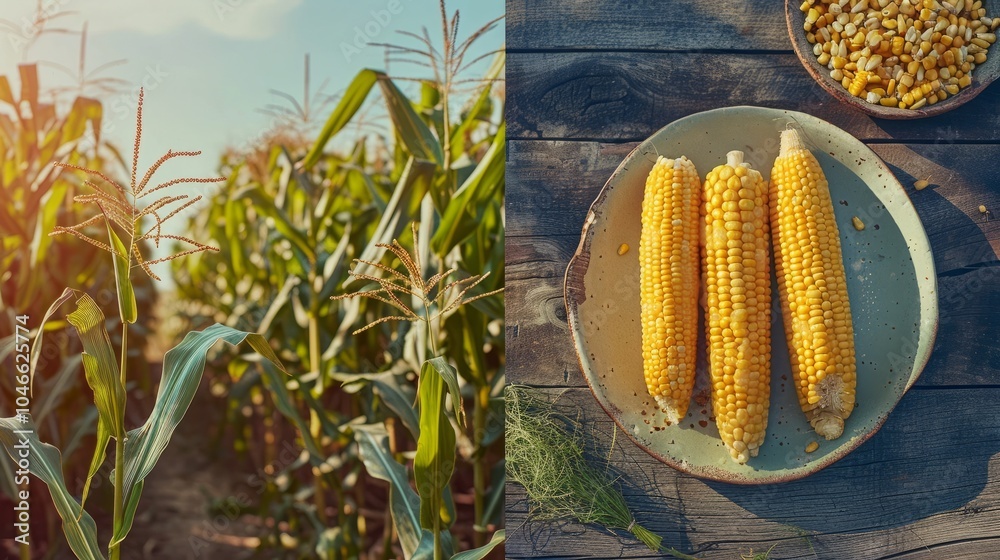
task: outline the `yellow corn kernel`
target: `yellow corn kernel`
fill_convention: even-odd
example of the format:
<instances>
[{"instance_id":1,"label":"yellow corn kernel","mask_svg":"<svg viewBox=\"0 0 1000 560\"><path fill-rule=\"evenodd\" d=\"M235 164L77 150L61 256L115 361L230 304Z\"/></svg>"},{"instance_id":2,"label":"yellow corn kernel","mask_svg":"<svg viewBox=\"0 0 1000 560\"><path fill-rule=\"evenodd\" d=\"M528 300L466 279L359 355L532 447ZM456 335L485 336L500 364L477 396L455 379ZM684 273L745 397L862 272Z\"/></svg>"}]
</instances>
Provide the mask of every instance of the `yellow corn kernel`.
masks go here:
<instances>
[{"instance_id":1,"label":"yellow corn kernel","mask_svg":"<svg viewBox=\"0 0 1000 560\"><path fill-rule=\"evenodd\" d=\"M828 439L838 438L843 432L844 422L855 407L856 371L853 329L839 235L827 181L817 159L803 144L798 131L791 129L782 132L779 154L775 161L770 183L771 219L776 272L793 377L801 407L815 432Z\"/></svg>"},{"instance_id":2,"label":"yellow corn kernel","mask_svg":"<svg viewBox=\"0 0 1000 560\"><path fill-rule=\"evenodd\" d=\"M856 97L861 97L864 91L865 86L868 84L868 80L870 73L864 70L858 70L854 78L851 82L848 88L847 88L850 94Z\"/></svg>"},{"instance_id":3,"label":"yellow corn kernel","mask_svg":"<svg viewBox=\"0 0 1000 560\"><path fill-rule=\"evenodd\" d=\"M670 159L660 156L646 179L642 206L639 248L643 370L648 391L673 424L686 415L694 383L699 289L699 233L701 190L698 173L693 163L685 157Z\"/></svg>"},{"instance_id":4,"label":"yellow corn kernel","mask_svg":"<svg viewBox=\"0 0 1000 560\"><path fill-rule=\"evenodd\" d=\"M727 153L727 163L714 168L705 180L705 231L704 276L707 310L706 323L708 346L708 360L713 398L713 409L721 438L735 461L741 464L756 456L765 436L769 404L770 352L770 278L768 188L760 173L743 162L743 152L734 151Z\"/></svg>"}]
</instances>

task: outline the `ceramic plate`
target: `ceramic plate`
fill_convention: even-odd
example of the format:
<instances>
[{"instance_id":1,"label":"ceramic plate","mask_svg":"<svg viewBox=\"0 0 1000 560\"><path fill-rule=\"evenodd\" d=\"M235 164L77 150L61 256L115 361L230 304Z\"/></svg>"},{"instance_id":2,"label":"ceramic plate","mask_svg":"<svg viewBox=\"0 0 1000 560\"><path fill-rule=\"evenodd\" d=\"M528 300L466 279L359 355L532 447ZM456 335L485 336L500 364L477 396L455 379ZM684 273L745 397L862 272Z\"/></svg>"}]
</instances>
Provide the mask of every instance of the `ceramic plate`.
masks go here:
<instances>
[{"instance_id":1,"label":"ceramic plate","mask_svg":"<svg viewBox=\"0 0 1000 560\"><path fill-rule=\"evenodd\" d=\"M565 287L569 323L583 373L599 403L628 436L651 455L678 469L703 478L747 484L787 481L811 474L842 458L876 432L909 387L913 385L929 357L938 323L936 276L927 236L905 191L878 156L851 135L822 120L798 112L752 107L733 107L698 113L671 123L638 146L615 171L592 206L585 223L580 246L567 269ZM668 426L646 390L642 374L638 250L644 181L657 155L689 157L703 177L733 149L743 150L752 166L768 177L778 150L780 131L797 125L819 160L829 181L841 238L855 331L858 370L857 407L846 423L844 436L829 442L813 433L797 403L780 316L772 325L772 378L768 433L759 455L745 465L734 464L719 438L708 396L704 343L702 339L695 398L683 423ZM858 232L852 225L852 216L860 216L867 228ZM805 449L811 441L819 442L819 450L806 454ZM617 254L622 243L631 247L625 255Z\"/></svg>"}]
</instances>

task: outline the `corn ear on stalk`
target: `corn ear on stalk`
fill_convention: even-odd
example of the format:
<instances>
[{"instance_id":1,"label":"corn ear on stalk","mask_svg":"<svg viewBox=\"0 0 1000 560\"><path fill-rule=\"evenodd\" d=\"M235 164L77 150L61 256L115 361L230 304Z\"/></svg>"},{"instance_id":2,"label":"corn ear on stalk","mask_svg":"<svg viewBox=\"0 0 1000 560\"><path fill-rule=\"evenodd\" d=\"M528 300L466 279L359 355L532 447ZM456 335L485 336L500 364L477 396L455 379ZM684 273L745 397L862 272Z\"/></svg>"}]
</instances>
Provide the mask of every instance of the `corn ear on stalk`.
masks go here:
<instances>
[{"instance_id":1,"label":"corn ear on stalk","mask_svg":"<svg viewBox=\"0 0 1000 560\"><path fill-rule=\"evenodd\" d=\"M735 461L742 464L757 454L766 434L769 400L770 356L770 278L768 192L766 181L743 160L743 152L733 151L727 154L727 162L709 172L704 186L705 234L704 270L707 306L706 322L714 413L721 438Z\"/></svg>"},{"instance_id":2,"label":"corn ear on stalk","mask_svg":"<svg viewBox=\"0 0 1000 560\"><path fill-rule=\"evenodd\" d=\"M771 175L771 217L777 278L791 365L800 404L814 430L828 440L842 435L845 421L855 407L856 371L853 328L839 234L827 182L817 159L803 144L798 131L790 128L781 134L780 150Z\"/></svg>"},{"instance_id":3,"label":"corn ear on stalk","mask_svg":"<svg viewBox=\"0 0 1000 560\"><path fill-rule=\"evenodd\" d=\"M670 159L659 156L647 178L642 206L639 249L643 368L647 388L671 423L679 422L687 413L694 383L696 350L699 279L699 223L701 191L699 175L693 163L685 157Z\"/></svg>"}]
</instances>

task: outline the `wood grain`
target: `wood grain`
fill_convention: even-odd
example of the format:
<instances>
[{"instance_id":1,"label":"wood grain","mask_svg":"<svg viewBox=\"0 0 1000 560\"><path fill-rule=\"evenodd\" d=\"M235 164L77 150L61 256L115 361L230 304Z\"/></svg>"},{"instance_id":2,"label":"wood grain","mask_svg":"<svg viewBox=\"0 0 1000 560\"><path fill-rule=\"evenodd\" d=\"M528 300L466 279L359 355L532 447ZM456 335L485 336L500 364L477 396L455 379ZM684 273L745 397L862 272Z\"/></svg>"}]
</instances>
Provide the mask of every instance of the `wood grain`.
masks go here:
<instances>
[{"instance_id":1,"label":"wood grain","mask_svg":"<svg viewBox=\"0 0 1000 560\"><path fill-rule=\"evenodd\" d=\"M657 462L619 434L613 459L620 472L625 495L638 521L665 538L665 543L706 560L734 560L752 547L759 552L774 544L773 558L790 559L843 558L904 558L909 559L978 558L1000 545L1000 432L996 427L996 415L980 412L1000 398L1000 388L983 389L915 389L905 397L879 433L842 461L810 477L786 484L752 487L702 482ZM508 558L554 557L565 558L613 557L630 558L658 557L631 538L573 524L557 526L527 521L528 504L522 487L511 482L507 494ZM580 411L588 433L602 455L611 445L612 424L585 389L547 392L574 413Z\"/></svg>"},{"instance_id":2,"label":"wood grain","mask_svg":"<svg viewBox=\"0 0 1000 560\"><path fill-rule=\"evenodd\" d=\"M507 78L509 100L508 122L511 139L585 139L611 141L641 141L663 126L685 115L723 106L750 105L801 111L831 122L863 140L873 139L944 144L960 142L995 142L1000 119L1000 88L990 88L971 101L939 118L908 121L877 120L836 101L813 80L793 54L727 53L546 52L509 54Z\"/></svg>"},{"instance_id":3,"label":"wood grain","mask_svg":"<svg viewBox=\"0 0 1000 560\"><path fill-rule=\"evenodd\" d=\"M786 29L782 2L775 0L748 2L719 2L709 3L692 0L674 0L667 2L651 0L624 2L612 0L596 0L585 2L554 2L547 0L507 0L507 33L508 49L512 51L546 49L644 50L717 49L748 50L782 50L790 52L792 48Z\"/></svg>"}]
</instances>

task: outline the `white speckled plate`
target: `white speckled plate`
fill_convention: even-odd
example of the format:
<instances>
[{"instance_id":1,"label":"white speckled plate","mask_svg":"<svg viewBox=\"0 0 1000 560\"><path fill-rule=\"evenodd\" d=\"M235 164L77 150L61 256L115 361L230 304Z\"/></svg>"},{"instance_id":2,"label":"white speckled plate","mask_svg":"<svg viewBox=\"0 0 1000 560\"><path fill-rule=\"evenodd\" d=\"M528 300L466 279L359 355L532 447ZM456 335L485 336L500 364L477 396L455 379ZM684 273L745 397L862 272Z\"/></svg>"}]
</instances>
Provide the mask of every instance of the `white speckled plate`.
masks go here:
<instances>
[{"instance_id":1,"label":"white speckled plate","mask_svg":"<svg viewBox=\"0 0 1000 560\"><path fill-rule=\"evenodd\" d=\"M938 323L936 278L930 246L917 214L903 188L876 154L848 133L824 121L802 113L755 107L732 107L695 114L673 122L639 145L614 172L588 213L579 249L567 268L565 288L569 322L582 370L598 402L635 443L668 465L700 477L743 484L779 482L803 477L839 460L876 432L909 387L915 382L930 355ZM790 378L790 368L780 317L773 324L771 404L767 437L758 456L745 465L733 463L719 438L708 396L703 339L695 398L685 421L669 427L646 391L642 373L640 324L638 245L644 181L657 155L691 158L702 176L724 160L728 150L744 150L748 162L768 177L779 146L779 133L789 125L799 126L828 178L842 241L854 322L859 379L856 409L848 420L842 438L828 442L813 433L798 405ZM857 215L867 227L857 232L850 222ZM807 454L804 449L812 440L820 443L818 451ZM631 248L624 256L617 255L623 242Z\"/></svg>"}]
</instances>

